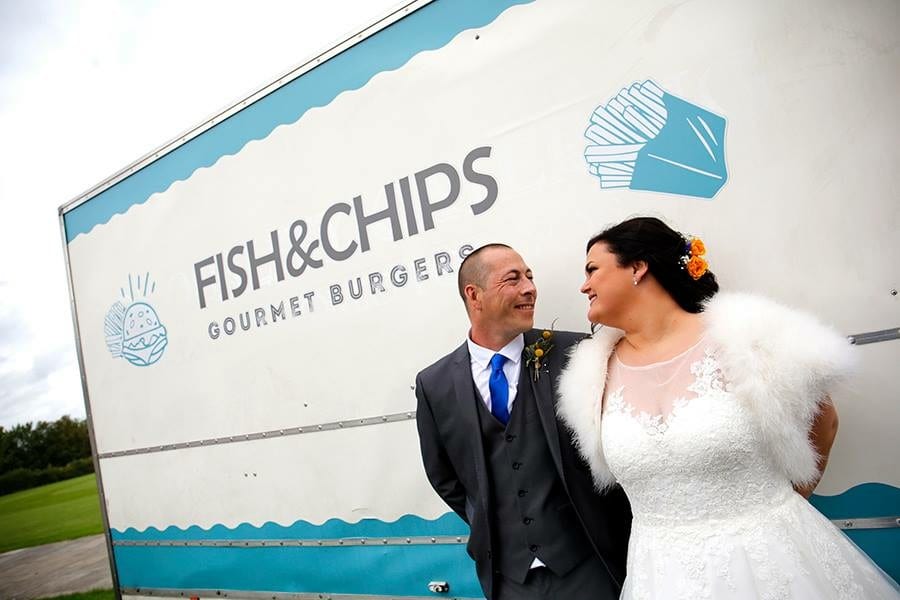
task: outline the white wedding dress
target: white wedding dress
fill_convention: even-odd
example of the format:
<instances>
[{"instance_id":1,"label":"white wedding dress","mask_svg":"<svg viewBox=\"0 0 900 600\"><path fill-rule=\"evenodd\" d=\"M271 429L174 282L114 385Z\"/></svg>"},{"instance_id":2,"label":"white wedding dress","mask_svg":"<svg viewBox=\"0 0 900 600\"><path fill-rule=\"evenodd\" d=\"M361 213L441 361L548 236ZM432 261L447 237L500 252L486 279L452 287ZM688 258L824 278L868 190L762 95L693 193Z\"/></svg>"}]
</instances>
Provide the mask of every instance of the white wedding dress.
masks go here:
<instances>
[{"instance_id":1,"label":"white wedding dress","mask_svg":"<svg viewBox=\"0 0 900 600\"><path fill-rule=\"evenodd\" d=\"M730 393L711 344L702 339L693 348L668 361L640 367L623 365L614 352L610 360L601 424L602 449L610 469L630 499L634 517L622 598L640 600L762 599L829 600L867 600L900 598L897 586L833 524L798 494L766 453L754 415Z\"/></svg>"}]
</instances>

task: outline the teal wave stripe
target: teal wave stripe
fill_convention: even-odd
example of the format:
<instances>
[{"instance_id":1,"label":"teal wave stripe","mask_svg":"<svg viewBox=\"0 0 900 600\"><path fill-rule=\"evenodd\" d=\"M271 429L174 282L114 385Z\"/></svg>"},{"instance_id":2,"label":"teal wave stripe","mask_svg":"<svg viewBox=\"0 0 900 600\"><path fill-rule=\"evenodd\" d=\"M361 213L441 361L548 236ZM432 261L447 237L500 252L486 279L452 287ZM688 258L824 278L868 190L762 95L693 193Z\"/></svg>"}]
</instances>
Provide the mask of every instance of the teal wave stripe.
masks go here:
<instances>
[{"instance_id":1,"label":"teal wave stripe","mask_svg":"<svg viewBox=\"0 0 900 600\"><path fill-rule=\"evenodd\" d=\"M464 545L444 545L309 547L236 547L114 546L119 583L122 587L143 588L233 590L298 593L367 594L394 597L431 595L427 588L429 581L448 581L454 598L483 598L473 563L466 553ZM397 537L452 535L468 535L468 527L455 513L448 513L432 522L413 515L407 515L391 523L368 518L353 524L334 518L318 526L301 520L287 527L268 522L260 527L242 524L232 529L218 524L208 529L197 527L114 531L112 539L142 541L202 539L297 539Z\"/></svg>"},{"instance_id":2,"label":"teal wave stripe","mask_svg":"<svg viewBox=\"0 0 900 600\"><path fill-rule=\"evenodd\" d=\"M265 138L279 125L297 122L310 108L326 106L342 92L361 88L376 74L400 68L418 53L443 47L462 31L486 26L511 6L528 3L534 0L436 0L278 89L64 215L67 243L97 226L106 223L116 214L124 214L132 205L144 203L153 194L164 191L174 183L188 178L198 169L211 166L222 157L238 153L248 142Z\"/></svg>"},{"instance_id":3,"label":"teal wave stripe","mask_svg":"<svg viewBox=\"0 0 900 600\"><path fill-rule=\"evenodd\" d=\"M450 545L422 545L418 546L372 546L301 548L267 548L119 547L114 549L120 587L150 589L266 591L272 593L309 593L376 595L392 598L431 596L427 586L430 581L447 581L453 598L484 598L475 574L475 567L462 546ZM435 594L435 598L447 597Z\"/></svg>"},{"instance_id":4,"label":"teal wave stripe","mask_svg":"<svg viewBox=\"0 0 900 600\"><path fill-rule=\"evenodd\" d=\"M865 483L853 487L840 494L830 496L814 494L810 501L814 506L831 519L862 518L889 516L900 516L900 488L882 483Z\"/></svg>"},{"instance_id":5,"label":"teal wave stripe","mask_svg":"<svg viewBox=\"0 0 900 600\"><path fill-rule=\"evenodd\" d=\"M830 519L864 518L896 516L900 516L900 488L881 483L864 483L851 488L840 494L831 496L812 495L810 501L817 509ZM900 538L900 528L875 529L845 530L848 537L877 563L879 567L896 581L900 582Z\"/></svg>"},{"instance_id":6,"label":"teal wave stripe","mask_svg":"<svg viewBox=\"0 0 900 600\"><path fill-rule=\"evenodd\" d=\"M330 519L319 526L300 519L291 525L280 525L270 521L260 526L244 523L232 528L219 523L207 529L194 525L184 529L174 526L162 530L152 527L142 530L128 528L123 531L112 529L111 534L114 541L201 540L208 539L231 540L260 539L317 539L355 537L385 537L446 536L469 535L468 526L454 513L448 513L435 520L427 520L415 515L405 515L393 522L387 522L375 519L363 519L356 523L351 523L335 518Z\"/></svg>"}]
</instances>

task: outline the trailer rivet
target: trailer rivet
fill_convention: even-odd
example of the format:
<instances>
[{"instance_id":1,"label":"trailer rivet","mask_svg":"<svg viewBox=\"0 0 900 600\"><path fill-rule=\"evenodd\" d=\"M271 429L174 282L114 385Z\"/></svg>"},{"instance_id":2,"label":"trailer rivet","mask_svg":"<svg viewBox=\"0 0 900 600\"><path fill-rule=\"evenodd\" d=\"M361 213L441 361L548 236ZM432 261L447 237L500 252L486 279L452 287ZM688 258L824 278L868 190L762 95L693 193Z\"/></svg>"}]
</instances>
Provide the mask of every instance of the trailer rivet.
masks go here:
<instances>
[{"instance_id":1,"label":"trailer rivet","mask_svg":"<svg viewBox=\"0 0 900 600\"><path fill-rule=\"evenodd\" d=\"M898 290L896 289L892 289L891 288L890 293L893 296L897 296L898 294Z\"/></svg>"}]
</instances>

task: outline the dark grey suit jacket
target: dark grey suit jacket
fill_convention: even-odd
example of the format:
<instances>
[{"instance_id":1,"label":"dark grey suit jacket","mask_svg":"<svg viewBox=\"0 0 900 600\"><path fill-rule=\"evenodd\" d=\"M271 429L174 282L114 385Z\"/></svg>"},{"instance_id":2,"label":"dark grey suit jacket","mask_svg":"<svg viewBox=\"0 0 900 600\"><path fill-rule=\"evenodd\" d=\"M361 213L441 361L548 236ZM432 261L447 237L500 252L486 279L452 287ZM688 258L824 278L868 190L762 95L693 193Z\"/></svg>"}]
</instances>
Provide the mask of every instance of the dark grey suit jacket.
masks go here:
<instances>
[{"instance_id":1,"label":"dark grey suit jacket","mask_svg":"<svg viewBox=\"0 0 900 600\"><path fill-rule=\"evenodd\" d=\"M472 377L468 348L465 341L460 347L419 373L416 379L417 423L424 466L431 484L444 501L470 526L471 532L467 550L476 563L477 573L487 599L491 599L495 570L492 565L492 516L487 468L479 425L476 402L480 402ZM631 520L630 508L623 492L618 487L601 496L595 492L589 466L581 459L573 444L572 433L556 419L556 382L562 370L570 347L585 336L569 332L554 332L552 350L548 353L539 378L535 382L531 369L523 364L519 386L532 385L544 431L557 471L587 536L612 577L620 587L625 575L625 560ZM526 347L537 339L542 330L532 330L524 335Z\"/></svg>"}]
</instances>

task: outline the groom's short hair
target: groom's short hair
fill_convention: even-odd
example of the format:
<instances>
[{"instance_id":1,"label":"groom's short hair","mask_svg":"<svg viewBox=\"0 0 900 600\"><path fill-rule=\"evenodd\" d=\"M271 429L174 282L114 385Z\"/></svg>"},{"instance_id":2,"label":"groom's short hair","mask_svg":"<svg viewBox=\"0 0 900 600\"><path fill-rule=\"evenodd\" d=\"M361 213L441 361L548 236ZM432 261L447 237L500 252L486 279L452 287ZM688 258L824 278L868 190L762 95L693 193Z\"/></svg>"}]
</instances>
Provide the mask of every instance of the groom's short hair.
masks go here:
<instances>
[{"instance_id":1,"label":"groom's short hair","mask_svg":"<svg viewBox=\"0 0 900 600\"><path fill-rule=\"evenodd\" d=\"M464 290L467 285L472 284L484 288L487 271L487 267L483 255L484 251L493 248L504 248L512 250L510 246L500 243L489 243L479 247L468 254L462 262L458 272L458 291L467 309L468 309Z\"/></svg>"}]
</instances>

